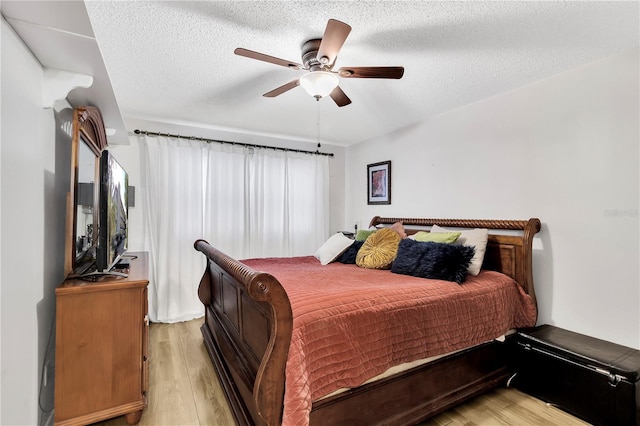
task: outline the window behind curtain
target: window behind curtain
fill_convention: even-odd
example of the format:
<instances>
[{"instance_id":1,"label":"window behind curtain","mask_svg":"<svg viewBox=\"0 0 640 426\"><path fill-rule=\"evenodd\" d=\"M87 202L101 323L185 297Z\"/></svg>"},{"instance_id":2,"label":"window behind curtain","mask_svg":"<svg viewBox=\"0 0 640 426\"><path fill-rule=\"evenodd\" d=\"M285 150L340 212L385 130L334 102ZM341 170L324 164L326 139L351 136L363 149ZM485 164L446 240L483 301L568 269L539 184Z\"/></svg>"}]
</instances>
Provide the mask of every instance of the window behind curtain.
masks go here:
<instances>
[{"instance_id":1,"label":"window behind curtain","mask_svg":"<svg viewBox=\"0 0 640 426\"><path fill-rule=\"evenodd\" d=\"M146 190L143 196L146 222L145 249L149 251L151 280L149 292L151 321L167 322L188 320L202 315L203 309L197 297L197 289L204 267L204 257L193 249L195 239L203 238L220 250L237 259L256 257L282 257L312 255L329 235L329 157L268 149L248 149L243 147L191 141L165 137L140 136Z\"/></svg>"}]
</instances>

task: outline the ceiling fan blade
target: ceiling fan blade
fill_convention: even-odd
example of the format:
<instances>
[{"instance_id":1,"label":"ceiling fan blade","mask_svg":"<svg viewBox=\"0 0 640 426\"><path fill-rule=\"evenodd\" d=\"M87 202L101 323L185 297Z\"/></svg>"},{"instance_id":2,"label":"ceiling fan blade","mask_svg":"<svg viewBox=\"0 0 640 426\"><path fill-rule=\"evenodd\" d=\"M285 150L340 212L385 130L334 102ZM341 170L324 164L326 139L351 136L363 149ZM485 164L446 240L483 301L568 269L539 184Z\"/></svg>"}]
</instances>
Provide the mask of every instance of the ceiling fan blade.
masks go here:
<instances>
[{"instance_id":1,"label":"ceiling fan blade","mask_svg":"<svg viewBox=\"0 0 640 426\"><path fill-rule=\"evenodd\" d=\"M334 90L331 92L329 96L334 100L338 107L342 107L350 104L352 102L351 101L338 85L336 86Z\"/></svg>"},{"instance_id":2,"label":"ceiling fan blade","mask_svg":"<svg viewBox=\"0 0 640 426\"><path fill-rule=\"evenodd\" d=\"M271 56L257 52L242 48L236 48L233 52L237 55L270 63L282 66L293 69L300 69L304 67L300 64L282 59Z\"/></svg>"},{"instance_id":3,"label":"ceiling fan blade","mask_svg":"<svg viewBox=\"0 0 640 426\"><path fill-rule=\"evenodd\" d=\"M339 52L351 30L351 27L347 24L333 19L329 19L317 53L317 58L320 63L324 65L333 64Z\"/></svg>"},{"instance_id":4,"label":"ceiling fan blade","mask_svg":"<svg viewBox=\"0 0 640 426\"><path fill-rule=\"evenodd\" d=\"M264 94L262 95L265 97L275 97L281 94L298 86L300 85L299 80L294 80L281 86L271 91Z\"/></svg>"},{"instance_id":5,"label":"ceiling fan blade","mask_svg":"<svg viewBox=\"0 0 640 426\"><path fill-rule=\"evenodd\" d=\"M395 79L401 79L404 73L404 67L343 67L338 70L338 74L342 77L347 78L372 78Z\"/></svg>"}]
</instances>

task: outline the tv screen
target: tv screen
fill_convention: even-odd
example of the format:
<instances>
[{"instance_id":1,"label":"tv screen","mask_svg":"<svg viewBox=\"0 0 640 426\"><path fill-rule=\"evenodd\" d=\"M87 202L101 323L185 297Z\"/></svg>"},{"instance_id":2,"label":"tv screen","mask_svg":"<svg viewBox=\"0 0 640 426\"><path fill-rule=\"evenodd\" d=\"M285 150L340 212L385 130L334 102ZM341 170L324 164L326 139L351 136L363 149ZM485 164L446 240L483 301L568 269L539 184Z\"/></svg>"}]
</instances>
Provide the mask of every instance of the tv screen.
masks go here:
<instances>
[{"instance_id":1,"label":"tv screen","mask_svg":"<svg viewBox=\"0 0 640 426\"><path fill-rule=\"evenodd\" d=\"M126 172L109 151L104 151L101 156L100 167L100 209L98 238L99 236L96 264L98 271L110 271L118 262L120 258L127 250L128 234L127 230L128 208L128 176Z\"/></svg>"}]
</instances>

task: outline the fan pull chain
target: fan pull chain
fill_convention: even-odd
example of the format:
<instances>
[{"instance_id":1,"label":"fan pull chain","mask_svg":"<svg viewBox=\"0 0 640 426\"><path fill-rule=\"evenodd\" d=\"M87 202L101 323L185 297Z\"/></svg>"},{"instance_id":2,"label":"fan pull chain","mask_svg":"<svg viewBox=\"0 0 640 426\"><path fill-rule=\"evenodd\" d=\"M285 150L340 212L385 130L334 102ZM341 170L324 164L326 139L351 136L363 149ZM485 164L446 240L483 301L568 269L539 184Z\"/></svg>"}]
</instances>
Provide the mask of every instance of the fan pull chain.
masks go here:
<instances>
[{"instance_id":1,"label":"fan pull chain","mask_svg":"<svg viewBox=\"0 0 640 426\"><path fill-rule=\"evenodd\" d=\"M320 111L320 107L318 102L317 104L317 113L316 130L316 134L317 148L321 148L321 144L319 140L319 125Z\"/></svg>"}]
</instances>

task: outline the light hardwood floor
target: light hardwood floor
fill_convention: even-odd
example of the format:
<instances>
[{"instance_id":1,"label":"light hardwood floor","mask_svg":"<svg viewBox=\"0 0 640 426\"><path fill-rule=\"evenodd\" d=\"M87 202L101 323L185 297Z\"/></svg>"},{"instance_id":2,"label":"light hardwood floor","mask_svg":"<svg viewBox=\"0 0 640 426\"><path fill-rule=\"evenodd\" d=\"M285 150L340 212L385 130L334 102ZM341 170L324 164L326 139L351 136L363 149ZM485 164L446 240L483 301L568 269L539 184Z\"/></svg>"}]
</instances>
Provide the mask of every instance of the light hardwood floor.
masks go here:
<instances>
[{"instance_id":1,"label":"light hardwood floor","mask_svg":"<svg viewBox=\"0 0 640 426\"><path fill-rule=\"evenodd\" d=\"M171 324L151 324L149 347L150 360L148 405L143 413L139 426L204 426L233 425L233 418L214 370L202 341L200 330L202 319ZM442 414L420 425L424 426L519 425L547 425L570 426L587 424L552 406L513 389L500 388ZM103 426L126 426L123 416L96 424Z\"/></svg>"}]
</instances>

